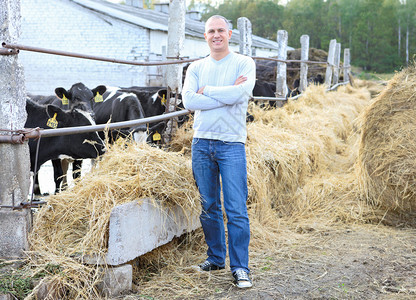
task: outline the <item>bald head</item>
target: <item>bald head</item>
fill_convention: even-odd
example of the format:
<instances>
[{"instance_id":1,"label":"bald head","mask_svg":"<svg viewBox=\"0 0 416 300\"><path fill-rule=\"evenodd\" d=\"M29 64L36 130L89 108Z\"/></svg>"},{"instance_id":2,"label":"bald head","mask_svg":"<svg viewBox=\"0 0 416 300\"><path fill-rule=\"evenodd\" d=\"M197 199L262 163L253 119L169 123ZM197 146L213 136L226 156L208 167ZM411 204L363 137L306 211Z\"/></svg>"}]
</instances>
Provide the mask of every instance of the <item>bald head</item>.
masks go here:
<instances>
[{"instance_id":1,"label":"bald head","mask_svg":"<svg viewBox=\"0 0 416 300\"><path fill-rule=\"evenodd\" d=\"M205 24L205 32L207 32L207 26L210 21L215 19L219 19L224 21L226 26L227 31L230 30L230 25L228 20L224 17L220 15L214 15L209 18L208 19Z\"/></svg>"}]
</instances>

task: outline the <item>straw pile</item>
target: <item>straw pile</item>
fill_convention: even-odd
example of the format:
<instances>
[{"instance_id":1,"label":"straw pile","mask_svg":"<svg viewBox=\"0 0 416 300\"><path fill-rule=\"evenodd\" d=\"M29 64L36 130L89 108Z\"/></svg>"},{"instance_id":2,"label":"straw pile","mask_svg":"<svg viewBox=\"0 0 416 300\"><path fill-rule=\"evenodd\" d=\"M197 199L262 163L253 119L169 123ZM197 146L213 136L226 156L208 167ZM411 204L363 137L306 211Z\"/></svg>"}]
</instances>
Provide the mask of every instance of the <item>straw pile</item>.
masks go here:
<instances>
[{"instance_id":1,"label":"straw pile","mask_svg":"<svg viewBox=\"0 0 416 300\"><path fill-rule=\"evenodd\" d=\"M109 218L112 208L120 204L134 201L146 197L161 200L164 206L177 205L181 206L187 215L195 211L200 211L199 198L192 176L190 160L180 153L168 152L145 145L136 145L132 143L127 145L120 139L119 142L111 146L96 167L71 189L48 198L48 205L42 207L36 216L33 230L30 237L31 249L35 254L33 258L36 265L58 264L63 266L62 275L60 285L64 286L72 293L70 299L83 298L88 299L91 293L96 293L95 287L99 277L99 268L84 267L77 258L84 255L93 254L104 257L106 253L108 236L108 226ZM73 282L79 282L78 286Z\"/></svg>"},{"instance_id":2,"label":"straw pile","mask_svg":"<svg viewBox=\"0 0 416 300\"><path fill-rule=\"evenodd\" d=\"M365 111L362 116L362 135L359 148L359 154L357 166L360 182L361 192L368 201L378 207L401 212L412 211L416 210L416 69L414 65L395 75L386 88Z\"/></svg>"},{"instance_id":3,"label":"straw pile","mask_svg":"<svg viewBox=\"0 0 416 300\"><path fill-rule=\"evenodd\" d=\"M354 79L354 78L350 76L350 79L355 87L360 88L366 87L370 93L372 97L376 97L377 96L386 88L387 82L382 80L377 81L363 80Z\"/></svg>"},{"instance_id":4,"label":"straw pile","mask_svg":"<svg viewBox=\"0 0 416 300\"><path fill-rule=\"evenodd\" d=\"M340 87L336 92L325 92L324 86L310 86L304 96L279 109L261 109L251 103L250 110L256 121L248 124L247 157L249 189L249 212L251 223L252 239L250 251L254 253L276 248L276 235L282 235L281 222L289 223L321 219L319 222L354 221L366 219L366 207L357 200L359 195L352 167L356 159L359 133L355 119L372 98L366 88ZM144 145L139 146L121 143L112 146L95 168L68 191L48 198L48 205L43 207L36 216L35 227L30 238L32 264L38 269L50 264L61 265L60 274L52 274L46 280L52 280L72 298L87 299L97 295L95 285L99 280L100 270L96 267L82 265L76 257L87 254L106 255L109 216L112 208L116 205L146 197L156 198L164 201L165 205L178 204L187 212L199 210L199 198L192 176L190 157L192 131L190 122L178 130L172 141L170 152ZM204 260L206 248L200 230L191 236L176 240L164 247L140 258L135 268L135 283L139 285L142 293L158 295L163 298L173 294L185 297L204 288L204 282L189 266ZM229 273L220 273L218 280L223 280ZM251 262L254 266L260 262L251 258Z\"/></svg>"},{"instance_id":5,"label":"straw pile","mask_svg":"<svg viewBox=\"0 0 416 300\"><path fill-rule=\"evenodd\" d=\"M304 96L288 104L281 109L264 111L254 107L252 113L257 121L248 125L248 138L247 147L249 187L249 200L251 204L259 209L259 215L263 215L273 207L281 216L301 217L311 213L316 214L321 209L324 215L329 202L335 198L339 200L345 193L336 196L335 190L348 190L352 180L345 180L346 174L353 165L355 158L353 148L357 138L354 121L364 107L368 104L370 97L369 93L364 89L354 89L350 87L342 87L333 93L326 93L324 86L312 86L307 89ZM323 192L320 187L331 189ZM343 206L343 202L337 204ZM341 171L341 175L336 174Z\"/></svg>"}]
</instances>

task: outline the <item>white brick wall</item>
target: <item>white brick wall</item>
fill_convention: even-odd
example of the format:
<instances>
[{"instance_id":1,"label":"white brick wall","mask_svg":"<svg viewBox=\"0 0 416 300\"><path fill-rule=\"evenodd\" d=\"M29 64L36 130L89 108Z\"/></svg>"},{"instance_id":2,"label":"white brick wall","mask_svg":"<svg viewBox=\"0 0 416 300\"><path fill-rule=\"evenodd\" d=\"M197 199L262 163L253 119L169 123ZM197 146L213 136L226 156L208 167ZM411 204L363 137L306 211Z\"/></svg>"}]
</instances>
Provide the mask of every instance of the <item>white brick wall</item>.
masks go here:
<instances>
[{"instance_id":1,"label":"white brick wall","mask_svg":"<svg viewBox=\"0 0 416 300\"><path fill-rule=\"evenodd\" d=\"M21 0L22 26L22 33L18 43L31 46L127 60L146 61L149 56L149 33L147 29L100 15L67 0ZM73 83L82 82L91 88L101 84L116 86L146 85L147 75L147 67L119 64L39 53L24 51L20 51L19 58L24 68L27 91L34 94L50 95L54 93L54 89L59 86L69 89Z\"/></svg>"}]
</instances>

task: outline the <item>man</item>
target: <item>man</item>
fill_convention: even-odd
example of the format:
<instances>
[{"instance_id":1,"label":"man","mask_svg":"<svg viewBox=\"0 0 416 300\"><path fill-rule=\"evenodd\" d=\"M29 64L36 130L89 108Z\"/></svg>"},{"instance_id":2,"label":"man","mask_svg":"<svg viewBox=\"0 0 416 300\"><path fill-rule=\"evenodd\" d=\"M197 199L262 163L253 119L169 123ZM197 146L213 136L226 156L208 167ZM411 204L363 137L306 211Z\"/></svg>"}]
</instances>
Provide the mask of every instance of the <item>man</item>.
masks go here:
<instances>
[{"instance_id":1,"label":"man","mask_svg":"<svg viewBox=\"0 0 416 300\"><path fill-rule=\"evenodd\" d=\"M229 48L229 41L232 34L227 20L223 16L216 15L209 18L206 23L204 36L210 49L210 56L193 63L188 68L183 89L183 103L187 109L195 111L194 120L194 137L192 143L192 164L193 174L201 196L202 212L200 218L208 248L206 261L199 266L204 271L210 271L224 269L225 265L226 249L225 232L221 201L221 179L225 211L227 216L228 242L230 266L237 288L248 288L253 285L249 277L248 259L248 249L250 237L249 222L246 203L248 194L245 143L247 135L246 126L246 115L248 102L255 84L255 63L251 58L231 52Z\"/></svg>"}]
</instances>

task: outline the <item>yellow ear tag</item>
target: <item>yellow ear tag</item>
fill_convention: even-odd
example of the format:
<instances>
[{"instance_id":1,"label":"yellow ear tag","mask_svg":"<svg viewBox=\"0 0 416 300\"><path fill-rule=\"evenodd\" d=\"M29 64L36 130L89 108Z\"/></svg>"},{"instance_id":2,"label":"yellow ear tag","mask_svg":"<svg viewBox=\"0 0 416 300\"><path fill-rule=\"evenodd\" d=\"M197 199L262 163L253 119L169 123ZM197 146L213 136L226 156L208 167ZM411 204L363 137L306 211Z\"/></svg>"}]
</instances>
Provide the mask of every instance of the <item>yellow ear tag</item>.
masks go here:
<instances>
[{"instance_id":1,"label":"yellow ear tag","mask_svg":"<svg viewBox=\"0 0 416 300\"><path fill-rule=\"evenodd\" d=\"M56 129L58 125L58 121L56 119L57 113L54 113L54 114L53 118L48 119L47 124L47 126L52 128L55 129Z\"/></svg>"},{"instance_id":2,"label":"yellow ear tag","mask_svg":"<svg viewBox=\"0 0 416 300\"><path fill-rule=\"evenodd\" d=\"M65 95L63 95L62 100L61 98L62 101L63 106L64 105L68 105L69 102Z\"/></svg>"},{"instance_id":3,"label":"yellow ear tag","mask_svg":"<svg viewBox=\"0 0 416 300\"><path fill-rule=\"evenodd\" d=\"M103 102L103 98L101 94L100 95L98 91L94 99L96 103L97 102Z\"/></svg>"},{"instance_id":4,"label":"yellow ear tag","mask_svg":"<svg viewBox=\"0 0 416 300\"><path fill-rule=\"evenodd\" d=\"M160 141L161 139L161 135L156 131L157 132L153 134L153 141Z\"/></svg>"},{"instance_id":5,"label":"yellow ear tag","mask_svg":"<svg viewBox=\"0 0 416 300\"><path fill-rule=\"evenodd\" d=\"M161 101L162 105L165 105L166 103L165 95L164 93Z\"/></svg>"}]
</instances>

